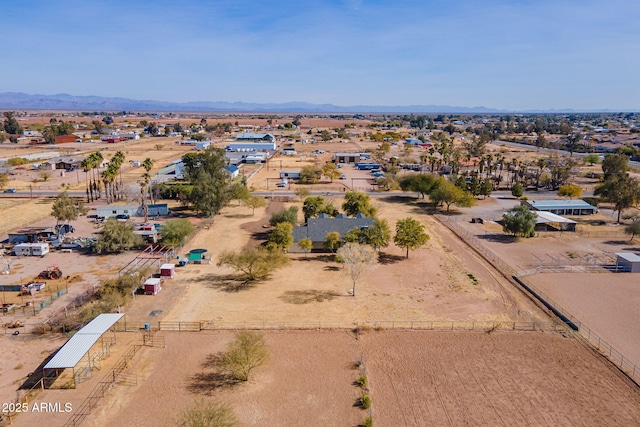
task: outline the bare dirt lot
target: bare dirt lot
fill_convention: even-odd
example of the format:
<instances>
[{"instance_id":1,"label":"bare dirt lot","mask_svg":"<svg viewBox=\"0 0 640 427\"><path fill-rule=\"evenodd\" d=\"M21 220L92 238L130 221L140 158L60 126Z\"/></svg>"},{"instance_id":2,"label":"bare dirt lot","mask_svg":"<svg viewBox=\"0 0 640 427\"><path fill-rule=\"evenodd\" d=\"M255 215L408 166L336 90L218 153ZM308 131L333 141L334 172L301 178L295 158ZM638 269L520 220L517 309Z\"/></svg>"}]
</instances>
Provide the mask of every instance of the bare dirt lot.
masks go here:
<instances>
[{"instance_id":1,"label":"bare dirt lot","mask_svg":"<svg viewBox=\"0 0 640 427\"><path fill-rule=\"evenodd\" d=\"M135 371L141 378L135 387L117 386L88 421L86 426L173 426L176 415L202 397L230 403L243 425L313 425L357 425L370 413L353 406L361 391L353 383L362 371L353 368L354 362L361 361L366 372L373 404L371 413L375 425L391 426L458 425L558 425L635 425L640 423L640 395L635 384L613 369L597 354L584 348L576 339L555 333L531 332L509 333L367 332L356 340L352 333L343 331L305 332L283 331L266 333L267 342L273 354L271 362L256 371L248 383L229 388L216 388L211 366L207 364L208 357L224 349L232 334L228 332L166 333L167 348L146 352L136 363Z\"/></svg>"},{"instance_id":2,"label":"bare dirt lot","mask_svg":"<svg viewBox=\"0 0 640 427\"><path fill-rule=\"evenodd\" d=\"M200 247L208 249L214 263L188 266L180 270L173 282L186 284L187 290L166 319L178 321L213 321L222 325L237 322L321 322L349 327L356 322L403 320L423 321L438 320L473 321L484 320L529 322L544 319L548 321L547 317L510 284L431 218L421 213L420 207L397 200L376 199L373 203L379 208L379 217L387 219L393 229L397 220L411 215L423 222L431 239L427 246L411 253L408 259L404 259L404 251L392 244L384 250L380 263L373 267L361 278L356 297L349 296L350 283L340 266L326 254L290 254L292 261L290 265L272 274L266 281L239 287L227 279L235 273L229 268L216 266L214 261L222 251L242 248L256 234L264 234L269 215L262 209L251 216L245 207L227 207L210 228L196 235L186 249ZM342 199L335 197L333 202L339 207Z\"/></svg>"}]
</instances>

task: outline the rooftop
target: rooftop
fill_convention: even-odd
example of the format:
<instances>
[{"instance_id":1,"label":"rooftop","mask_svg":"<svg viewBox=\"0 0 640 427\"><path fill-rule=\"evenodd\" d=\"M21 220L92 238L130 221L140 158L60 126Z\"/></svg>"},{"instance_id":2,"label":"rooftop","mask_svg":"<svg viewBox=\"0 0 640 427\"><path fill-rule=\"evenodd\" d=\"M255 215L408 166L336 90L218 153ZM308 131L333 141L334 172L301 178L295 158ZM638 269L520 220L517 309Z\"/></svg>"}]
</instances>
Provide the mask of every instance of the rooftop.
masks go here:
<instances>
[{"instance_id":1,"label":"rooftop","mask_svg":"<svg viewBox=\"0 0 640 427\"><path fill-rule=\"evenodd\" d=\"M597 209L588 203L581 199L570 200L554 199L546 199L544 200L527 200L527 203L531 206L537 209L574 209L578 208L585 209Z\"/></svg>"},{"instance_id":2,"label":"rooftop","mask_svg":"<svg viewBox=\"0 0 640 427\"><path fill-rule=\"evenodd\" d=\"M55 355L44 367L44 369L62 369L75 367L78 363L104 333L108 331L112 326L122 318L125 314L100 314L88 324L77 332Z\"/></svg>"},{"instance_id":3,"label":"rooftop","mask_svg":"<svg viewBox=\"0 0 640 427\"><path fill-rule=\"evenodd\" d=\"M308 238L314 242L324 242L328 232L338 232L341 238L348 232L355 228L366 227L370 227L373 223L375 219L362 216L358 216L354 218L333 218L329 217L309 218L306 224L294 228L293 232L294 242L298 242L304 238Z\"/></svg>"}]
</instances>

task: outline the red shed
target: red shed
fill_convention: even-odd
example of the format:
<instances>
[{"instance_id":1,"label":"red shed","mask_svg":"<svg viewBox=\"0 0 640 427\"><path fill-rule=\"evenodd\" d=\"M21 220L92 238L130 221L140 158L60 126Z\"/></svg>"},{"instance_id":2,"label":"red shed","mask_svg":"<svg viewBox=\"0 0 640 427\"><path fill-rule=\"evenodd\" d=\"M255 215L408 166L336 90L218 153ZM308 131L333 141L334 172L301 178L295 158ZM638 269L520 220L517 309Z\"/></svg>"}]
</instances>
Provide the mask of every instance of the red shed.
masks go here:
<instances>
[{"instance_id":1,"label":"red shed","mask_svg":"<svg viewBox=\"0 0 640 427\"><path fill-rule=\"evenodd\" d=\"M160 268L160 274L161 278L173 278L175 273L175 264L162 264Z\"/></svg>"},{"instance_id":2,"label":"red shed","mask_svg":"<svg viewBox=\"0 0 640 427\"><path fill-rule=\"evenodd\" d=\"M145 295L156 295L161 289L161 279L159 278L150 278L145 281L144 286L144 291Z\"/></svg>"}]
</instances>

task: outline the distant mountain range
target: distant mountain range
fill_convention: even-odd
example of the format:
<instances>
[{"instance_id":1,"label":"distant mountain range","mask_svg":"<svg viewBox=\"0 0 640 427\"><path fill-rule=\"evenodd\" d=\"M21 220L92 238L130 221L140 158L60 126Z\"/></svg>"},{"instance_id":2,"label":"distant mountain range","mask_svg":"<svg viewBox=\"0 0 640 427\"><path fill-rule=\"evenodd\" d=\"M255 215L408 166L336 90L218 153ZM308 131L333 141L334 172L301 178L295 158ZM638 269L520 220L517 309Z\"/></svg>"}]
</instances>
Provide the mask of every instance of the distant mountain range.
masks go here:
<instances>
[{"instance_id":1,"label":"distant mountain range","mask_svg":"<svg viewBox=\"0 0 640 427\"><path fill-rule=\"evenodd\" d=\"M338 106L330 104L315 104L303 102L268 103L222 102L201 101L180 103L150 100L138 100L116 97L82 96L75 96L67 94L45 95L37 94L33 95L16 92L0 93L0 109L7 110L45 110L96 111L136 111L159 112L236 112L241 113L260 112L265 113L269 112L278 113L288 112L295 113L412 113L416 114L453 113L476 114L504 113L508 111L482 107L469 107L434 105L384 106ZM532 113L570 113L576 111L569 109L565 110L539 110L521 111ZM609 110L598 110L604 112Z\"/></svg>"}]
</instances>

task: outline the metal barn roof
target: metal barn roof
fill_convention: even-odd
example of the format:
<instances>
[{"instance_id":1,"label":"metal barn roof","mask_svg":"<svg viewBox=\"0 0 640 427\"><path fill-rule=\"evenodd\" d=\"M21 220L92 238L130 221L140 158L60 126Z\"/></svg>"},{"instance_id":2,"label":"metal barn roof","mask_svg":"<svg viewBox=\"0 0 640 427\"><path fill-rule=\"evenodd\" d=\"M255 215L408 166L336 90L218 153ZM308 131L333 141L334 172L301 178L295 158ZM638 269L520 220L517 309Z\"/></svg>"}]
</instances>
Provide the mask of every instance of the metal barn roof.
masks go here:
<instances>
[{"instance_id":1,"label":"metal barn roof","mask_svg":"<svg viewBox=\"0 0 640 427\"><path fill-rule=\"evenodd\" d=\"M583 200L579 199L575 200L567 200L549 199L544 200L528 200L526 201L528 204L536 209L546 210L547 209L590 209L595 210L596 208Z\"/></svg>"},{"instance_id":2,"label":"metal barn roof","mask_svg":"<svg viewBox=\"0 0 640 427\"><path fill-rule=\"evenodd\" d=\"M80 330L68 341L44 367L44 369L62 369L75 367L77 364L98 340L107 331L118 321L125 315L123 314L101 314Z\"/></svg>"}]
</instances>

